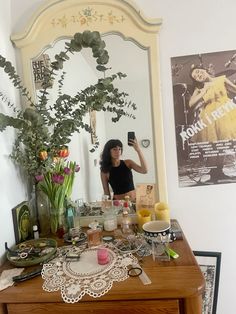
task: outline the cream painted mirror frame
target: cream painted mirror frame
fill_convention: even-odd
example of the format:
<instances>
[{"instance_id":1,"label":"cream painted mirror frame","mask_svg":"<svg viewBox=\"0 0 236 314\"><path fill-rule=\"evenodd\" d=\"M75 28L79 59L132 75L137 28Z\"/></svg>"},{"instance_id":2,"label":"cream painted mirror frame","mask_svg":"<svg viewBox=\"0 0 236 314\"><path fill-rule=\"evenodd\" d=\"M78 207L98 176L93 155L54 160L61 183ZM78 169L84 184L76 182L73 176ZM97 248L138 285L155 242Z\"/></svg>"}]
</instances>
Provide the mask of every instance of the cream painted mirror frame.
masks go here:
<instances>
[{"instance_id":1,"label":"cream painted mirror frame","mask_svg":"<svg viewBox=\"0 0 236 314\"><path fill-rule=\"evenodd\" d=\"M34 14L23 32L12 35L11 39L14 43L16 47L20 49L21 55L23 76L25 85L33 95L33 83L31 65L31 60L37 56L43 47L48 47L59 38L71 37L77 32L82 32L88 29L92 31L98 31L102 34L119 34L126 40L131 40L148 50L150 83L150 89L152 108L153 129L156 166L155 164L157 183L156 181L158 200L167 202L167 193L166 174L163 133L162 111L160 91L158 43L159 29L162 23L161 19L146 19L133 2L126 0L108 0L104 1L100 0L47 0Z\"/></svg>"}]
</instances>

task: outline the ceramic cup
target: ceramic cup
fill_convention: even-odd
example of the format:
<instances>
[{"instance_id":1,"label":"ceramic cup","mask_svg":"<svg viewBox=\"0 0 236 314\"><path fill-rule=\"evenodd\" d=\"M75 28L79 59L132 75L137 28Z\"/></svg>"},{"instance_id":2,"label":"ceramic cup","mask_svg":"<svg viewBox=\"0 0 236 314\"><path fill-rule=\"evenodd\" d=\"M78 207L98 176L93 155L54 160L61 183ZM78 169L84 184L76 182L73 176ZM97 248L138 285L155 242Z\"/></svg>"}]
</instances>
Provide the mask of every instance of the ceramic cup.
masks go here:
<instances>
[{"instance_id":1,"label":"ceramic cup","mask_svg":"<svg viewBox=\"0 0 236 314\"><path fill-rule=\"evenodd\" d=\"M164 242L166 237L167 240L168 238L168 242L171 242L175 240L176 239L175 235L170 229L170 223L166 221L160 220L156 220L154 221L150 221L145 223L142 227L144 234L145 237L148 241L150 243L153 241L158 241L159 238L163 239Z\"/></svg>"}]
</instances>

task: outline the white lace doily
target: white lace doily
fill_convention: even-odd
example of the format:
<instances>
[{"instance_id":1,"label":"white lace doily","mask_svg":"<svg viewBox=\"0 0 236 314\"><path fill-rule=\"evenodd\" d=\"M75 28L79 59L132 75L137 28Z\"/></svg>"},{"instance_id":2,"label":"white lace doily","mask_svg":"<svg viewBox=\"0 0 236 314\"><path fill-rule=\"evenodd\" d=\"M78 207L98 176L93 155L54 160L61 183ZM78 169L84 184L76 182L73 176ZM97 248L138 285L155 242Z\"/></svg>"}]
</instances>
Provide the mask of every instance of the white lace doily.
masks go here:
<instances>
[{"instance_id":1,"label":"white lace doily","mask_svg":"<svg viewBox=\"0 0 236 314\"><path fill-rule=\"evenodd\" d=\"M97 262L97 248L86 249L81 252L81 249L75 246L65 246L67 247L58 248L58 257L53 260L49 263L43 265L42 273L42 277L44 280L43 289L46 291L51 292L60 290L63 300L68 303L73 303L77 302L86 294L87 294L95 298L100 297L108 292L112 288L113 282L123 281L129 277L127 266L131 265L138 260L130 253L122 254L114 251L107 247L109 258L109 263L105 265L99 265ZM81 253L80 257L78 260L68 261L64 256L74 255L78 255Z\"/></svg>"}]
</instances>

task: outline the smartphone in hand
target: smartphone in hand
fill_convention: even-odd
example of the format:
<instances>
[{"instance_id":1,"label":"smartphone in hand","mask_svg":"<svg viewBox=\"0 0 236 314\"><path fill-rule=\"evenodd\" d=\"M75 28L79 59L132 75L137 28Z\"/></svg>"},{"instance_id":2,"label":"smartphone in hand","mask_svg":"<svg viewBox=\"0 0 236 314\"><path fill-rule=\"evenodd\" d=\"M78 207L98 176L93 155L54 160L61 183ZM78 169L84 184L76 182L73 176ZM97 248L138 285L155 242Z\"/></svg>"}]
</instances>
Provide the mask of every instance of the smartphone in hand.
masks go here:
<instances>
[{"instance_id":1,"label":"smartphone in hand","mask_svg":"<svg viewBox=\"0 0 236 314\"><path fill-rule=\"evenodd\" d=\"M129 146L133 146L131 145L133 144L129 143L130 140L134 140L135 138L135 132L128 132L128 144Z\"/></svg>"}]
</instances>

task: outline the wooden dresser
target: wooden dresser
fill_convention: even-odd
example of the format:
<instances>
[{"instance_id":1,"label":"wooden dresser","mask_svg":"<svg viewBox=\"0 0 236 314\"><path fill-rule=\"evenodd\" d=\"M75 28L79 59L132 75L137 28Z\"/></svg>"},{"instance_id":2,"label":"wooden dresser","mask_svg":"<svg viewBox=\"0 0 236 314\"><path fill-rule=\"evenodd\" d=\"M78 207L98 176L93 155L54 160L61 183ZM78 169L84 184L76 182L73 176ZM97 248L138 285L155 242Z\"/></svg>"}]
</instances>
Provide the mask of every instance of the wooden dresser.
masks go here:
<instances>
[{"instance_id":1,"label":"wooden dresser","mask_svg":"<svg viewBox=\"0 0 236 314\"><path fill-rule=\"evenodd\" d=\"M93 298L86 295L76 304L68 304L63 302L61 297L60 292L47 292L42 289L43 279L39 276L6 289L0 292L0 314L73 314L77 313L82 314L120 314L124 313L129 314L186 314L201 314L202 293L204 289L205 281L200 269L190 248L185 237L181 240L178 240L170 244L172 248L181 255L178 259L167 262L154 262L151 257L145 257L141 265L152 281L151 285L143 285L141 281L138 277L131 277L122 282L115 282L111 290L106 294L100 298ZM6 269L11 267L7 262L0 270Z\"/></svg>"}]
</instances>

